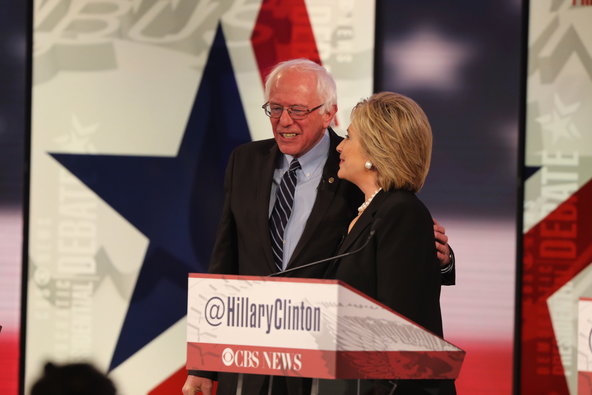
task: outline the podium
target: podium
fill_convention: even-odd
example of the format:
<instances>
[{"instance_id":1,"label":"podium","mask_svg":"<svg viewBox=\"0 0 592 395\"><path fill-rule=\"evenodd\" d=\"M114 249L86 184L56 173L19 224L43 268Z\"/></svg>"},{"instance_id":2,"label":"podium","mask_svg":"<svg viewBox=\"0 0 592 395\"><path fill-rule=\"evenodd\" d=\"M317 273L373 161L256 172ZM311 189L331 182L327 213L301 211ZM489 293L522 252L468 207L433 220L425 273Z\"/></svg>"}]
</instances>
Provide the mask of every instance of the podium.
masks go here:
<instances>
[{"instance_id":1,"label":"podium","mask_svg":"<svg viewBox=\"0 0 592 395\"><path fill-rule=\"evenodd\" d=\"M188 286L187 339L187 369L267 375L276 375L322 379L454 379L458 376L465 352L385 306L342 282L334 280L202 274L189 274Z\"/></svg>"}]
</instances>

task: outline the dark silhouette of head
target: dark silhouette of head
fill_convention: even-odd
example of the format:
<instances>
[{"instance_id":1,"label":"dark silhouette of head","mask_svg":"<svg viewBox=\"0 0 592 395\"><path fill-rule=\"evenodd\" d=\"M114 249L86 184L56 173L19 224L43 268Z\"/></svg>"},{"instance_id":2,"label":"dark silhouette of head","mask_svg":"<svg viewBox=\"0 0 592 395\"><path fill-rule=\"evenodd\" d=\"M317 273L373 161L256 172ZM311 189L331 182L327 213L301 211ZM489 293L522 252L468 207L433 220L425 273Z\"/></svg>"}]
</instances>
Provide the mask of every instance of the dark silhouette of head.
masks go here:
<instances>
[{"instance_id":1,"label":"dark silhouette of head","mask_svg":"<svg viewBox=\"0 0 592 395\"><path fill-rule=\"evenodd\" d=\"M88 363L72 363L59 366L49 362L45 365L43 375L34 385L30 395L116 395L116 389L112 381L104 374Z\"/></svg>"}]
</instances>

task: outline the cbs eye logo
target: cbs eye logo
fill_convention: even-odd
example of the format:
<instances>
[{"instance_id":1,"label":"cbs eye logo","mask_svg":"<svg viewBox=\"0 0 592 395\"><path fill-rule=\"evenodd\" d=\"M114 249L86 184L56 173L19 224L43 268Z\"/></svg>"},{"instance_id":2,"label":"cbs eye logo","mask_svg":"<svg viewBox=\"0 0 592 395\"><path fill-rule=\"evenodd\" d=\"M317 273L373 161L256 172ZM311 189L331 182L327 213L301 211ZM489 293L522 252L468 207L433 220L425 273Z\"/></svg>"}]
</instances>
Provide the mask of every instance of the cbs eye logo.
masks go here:
<instances>
[{"instance_id":1,"label":"cbs eye logo","mask_svg":"<svg viewBox=\"0 0 592 395\"><path fill-rule=\"evenodd\" d=\"M222 355L222 361L225 366L230 366L233 364L234 360L234 353L232 349L228 348L227 348L223 350Z\"/></svg>"},{"instance_id":2,"label":"cbs eye logo","mask_svg":"<svg viewBox=\"0 0 592 395\"><path fill-rule=\"evenodd\" d=\"M221 358L223 364L228 367L233 365L238 367L247 368L259 368L259 355L258 351L239 350L235 351L230 348L227 348L222 351Z\"/></svg>"}]
</instances>

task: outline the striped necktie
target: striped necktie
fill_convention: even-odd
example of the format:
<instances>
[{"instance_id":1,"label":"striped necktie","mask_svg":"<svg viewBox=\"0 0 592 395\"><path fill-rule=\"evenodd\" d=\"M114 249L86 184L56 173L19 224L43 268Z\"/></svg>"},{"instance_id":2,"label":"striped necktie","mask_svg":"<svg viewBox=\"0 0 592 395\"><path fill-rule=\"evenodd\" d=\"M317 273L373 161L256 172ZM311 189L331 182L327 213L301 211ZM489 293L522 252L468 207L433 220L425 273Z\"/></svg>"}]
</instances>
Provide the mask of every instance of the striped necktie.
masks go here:
<instances>
[{"instance_id":1,"label":"striped necktie","mask_svg":"<svg viewBox=\"0 0 592 395\"><path fill-rule=\"evenodd\" d=\"M301 169L301 166L297 159L293 159L288 170L284 174L281 180L276 196L276 200L270 217L269 224L273 255L276 266L281 271L283 267L283 252L284 234L285 228L291 214L293 205L295 188L297 183L296 170Z\"/></svg>"}]
</instances>

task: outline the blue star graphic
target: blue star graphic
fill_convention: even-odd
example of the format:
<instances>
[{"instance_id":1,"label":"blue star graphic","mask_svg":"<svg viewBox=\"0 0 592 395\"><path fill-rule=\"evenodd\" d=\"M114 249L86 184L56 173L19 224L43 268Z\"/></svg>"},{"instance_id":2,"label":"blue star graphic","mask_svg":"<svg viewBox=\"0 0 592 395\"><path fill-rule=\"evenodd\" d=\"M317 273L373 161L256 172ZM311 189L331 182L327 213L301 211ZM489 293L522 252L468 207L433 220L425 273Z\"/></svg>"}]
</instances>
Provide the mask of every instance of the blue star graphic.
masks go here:
<instances>
[{"instance_id":1,"label":"blue star graphic","mask_svg":"<svg viewBox=\"0 0 592 395\"><path fill-rule=\"evenodd\" d=\"M222 31L219 25L177 157L126 156L104 155L52 154L53 157L132 224L150 240L109 369L114 369L165 330L186 315L187 273L202 272L206 269L222 207L224 171L229 154L237 145L250 141L250 136L232 67Z\"/></svg>"},{"instance_id":2,"label":"blue star graphic","mask_svg":"<svg viewBox=\"0 0 592 395\"><path fill-rule=\"evenodd\" d=\"M532 176L538 172L542 167L543 166L524 166L523 168L523 172L522 181L525 182Z\"/></svg>"}]
</instances>

